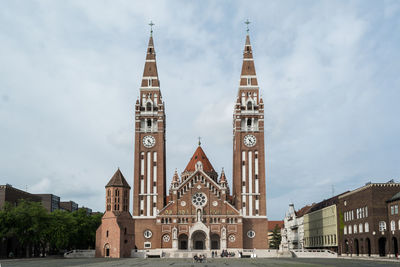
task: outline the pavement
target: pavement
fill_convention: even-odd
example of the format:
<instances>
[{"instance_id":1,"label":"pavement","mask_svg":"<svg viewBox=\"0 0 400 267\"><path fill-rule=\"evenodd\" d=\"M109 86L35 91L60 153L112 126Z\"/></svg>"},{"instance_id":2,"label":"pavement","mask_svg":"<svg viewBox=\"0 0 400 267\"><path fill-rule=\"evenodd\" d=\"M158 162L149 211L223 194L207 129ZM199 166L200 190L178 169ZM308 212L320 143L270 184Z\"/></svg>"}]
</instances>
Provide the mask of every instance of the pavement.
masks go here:
<instances>
[{"instance_id":1,"label":"pavement","mask_svg":"<svg viewBox=\"0 0 400 267\"><path fill-rule=\"evenodd\" d=\"M96 266L103 267L109 266L113 267L130 266L159 266L164 267L169 266L188 266L192 267L199 266L215 267L220 266L248 267L253 266L294 266L298 267L307 266L347 266L351 267L356 266L400 266L400 260L378 259L359 259L339 258L335 259L311 258L260 258L252 259L224 258L210 259L205 263L195 263L190 259L141 259L137 258L117 259L94 258L86 259L43 258L35 258L33 259L24 259L0 260L0 267L11 267L15 266L22 267L59 267L76 266L92 267Z\"/></svg>"}]
</instances>

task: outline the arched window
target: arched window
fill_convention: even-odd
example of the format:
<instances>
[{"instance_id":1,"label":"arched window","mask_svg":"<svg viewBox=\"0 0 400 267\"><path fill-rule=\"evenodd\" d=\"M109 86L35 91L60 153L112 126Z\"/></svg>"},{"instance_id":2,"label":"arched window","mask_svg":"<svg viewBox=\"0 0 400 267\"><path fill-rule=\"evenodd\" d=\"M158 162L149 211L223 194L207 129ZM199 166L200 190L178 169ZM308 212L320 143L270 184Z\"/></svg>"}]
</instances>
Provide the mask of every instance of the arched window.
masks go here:
<instances>
[{"instance_id":1,"label":"arched window","mask_svg":"<svg viewBox=\"0 0 400 267\"><path fill-rule=\"evenodd\" d=\"M386 222L384 221L380 221L379 224L379 231L385 231L386 229Z\"/></svg>"},{"instance_id":2,"label":"arched window","mask_svg":"<svg viewBox=\"0 0 400 267\"><path fill-rule=\"evenodd\" d=\"M149 129L152 125L152 123L151 119L147 119L147 126Z\"/></svg>"},{"instance_id":3,"label":"arched window","mask_svg":"<svg viewBox=\"0 0 400 267\"><path fill-rule=\"evenodd\" d=\"M396 229L395 222L393 219L391 222L391 231L395 231Z\"/></svg>"},{"instance_id":4,"label":"arched window","mask_svg":"<svg viewBox=\"0 0 400 267\"><path fill-rule=\"evenodd\" d=\"M146 111L151 111L152 107L152 106L151 102L147 102L146 107Z\"/></svg>"},{"instance_id":5,"label":"arched window","mask_svg":"<svg viewBox=\"0 0 400 267\"><path fill-rule=\"evenodd\" d=\"M363 225L361 222L359 225L359 233L363 233Z\"/></svg>"},{"instance_id":6,"label":"arched window","mask_svg":"<svg viewBox=\"0 0 400 267\"><path fill-rule=\"evenodd\" d=\"M353 229L355 231L353 231L355 235L357 232L357 225L353 225Z\"/></svg>"},{"instance_id":7,"label":"arched window","mask_svg":"<svg viewBox=\"0 0 400 267\"><path fill-rule=\"evenodd\" d=\"M253 109L253 105L251 101L248 101L247 104L247 108L248 110L252 110Z\"/></svg>"},{"instance_id":8,"label":"arched window","mask_svg":"<svg viewBox=\"0 0 400 267\"><path fill-rule=\"evenodd\" d=\"M109 197L111 193L110 190L111 189L108 189L107 194L108 198Z\"/></svg>"},{"instance_id":9,"label":"arched window","mask_svg":"<svg viewBox=\"0 0 400 267\"><path fill-rule=\"evenodd\" d=\"M344 229L344 235L348 234L347 233L347 226L345 226Z\"/></svg>"},{"instance_id":10,"label":"arched window","mask_svg":"<svg viewBox=\"0 0 400 267\"><path fill-rule=\"evenodd\" d=\"M365 230L364 228L365 232L369 232L369 225L367 221L364 225Z\"/></svg>"},{"instance_id":11,"label":"arched window","mask_svg":"<svg viewBox=\"0 0 400 267\"><path fill-rule=\"evenodd\" d=\"M249 119L251 118L247 119L247 126L250 127L251 127L252 123L251 119Z\"/></svg>"}]
</instances>

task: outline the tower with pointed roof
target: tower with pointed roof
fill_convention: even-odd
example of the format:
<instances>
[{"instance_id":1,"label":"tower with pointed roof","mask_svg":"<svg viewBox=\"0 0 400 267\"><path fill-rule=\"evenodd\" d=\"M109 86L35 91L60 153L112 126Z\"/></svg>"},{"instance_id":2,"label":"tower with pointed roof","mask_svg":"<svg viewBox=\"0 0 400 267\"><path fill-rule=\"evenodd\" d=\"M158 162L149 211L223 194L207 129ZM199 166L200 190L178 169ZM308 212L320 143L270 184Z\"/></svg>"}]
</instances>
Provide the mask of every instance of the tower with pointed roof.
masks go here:
<instances>
[{"instance_id":1,"label":"tower with pointed roof","mask_svg":"<svg viewBox=\"0 0 400 267\"><path fill-rule=\"evenodd\" d=\"M266 216L265 174L264 132L264 108L257 80L251 43L249 35L247 32L243 56L243 60L239 87L233 115L233 133L234 137L233 144L233 195L235 202L235 207L240 210L244 217L249 217Z\"/></svg>"},{"instance_id":2,"label":"tower with pointed roof","mask_svg":"<svg viewBox=\"0 0 400 267\"><path fill-rule=\"evenodd\" d=\"M106 191L106 200L105 204L106 210L102 218L102 222L96 232L96 257L109 257L113 258L128 257L131 255L131 251L134 247L134 221L129 211L129 205L130 187L119 168L112 177L105 187Z\"/></svg>"},{"instance_id":3,"label":"tower with pointed roof","mask_svg":"<svg viewBox=\"0 0 400 267\"><path fill-rule=\"evenodd\" d=\"M166 176L165 172L166 168L165 147L165 115L164 104L160 88L160 83L157 70L156 57L153 38L153 31L152 28L148 44L144 70L140 88L140 94L135 106L135 134L134 173L133 216L140 218L150 218L155 216L166 204ZM150 23L151 27L155 24Z\"/></svg>"}]
</instances>

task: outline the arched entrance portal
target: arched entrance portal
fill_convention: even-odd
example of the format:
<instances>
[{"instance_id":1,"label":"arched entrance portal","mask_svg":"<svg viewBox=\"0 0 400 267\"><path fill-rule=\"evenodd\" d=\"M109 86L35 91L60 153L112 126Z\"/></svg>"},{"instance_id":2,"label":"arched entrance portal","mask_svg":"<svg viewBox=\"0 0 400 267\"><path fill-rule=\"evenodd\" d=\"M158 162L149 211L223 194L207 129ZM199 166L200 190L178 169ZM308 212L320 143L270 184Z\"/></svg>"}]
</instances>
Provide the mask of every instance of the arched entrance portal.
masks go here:
<instances>
[{"instance_id":1,"label":"arched entrance portal","mask_svg":"<svg viewBox=\"0 0 400 267\"><path fill-rule=\"evenodd\" d=\"M371 256L371 243L369 238L366 238L366 244L368 256Z\"/></svg>"},{"instance_id":2,"label":"arched entrance portal","mask_svg":"<svg viewBox=\"0 0 400 267\"><path fill-rule=\"evenodd\" d=\"M379 244L379 255L382 256L386 256L386 239L385 237L381 237L378 242Z\"/></svg>"},{"instance_id":3,"label":"arched entrance portal","mask_svg":"<svg viewBox=\"0 0 400 267\"><path fill-rule=\"evenodd\" d=\"M211 237L211 249L216 250L220 249L220 236L217 234L212 234Z\"/></svg>"},{"instance_id":4,"label":"arched entrance portal","mask_svg":"<svg viewBox=\"0 0 400 267\"><path fill-rule=\"evenodd\" d=\"M393 253L396 257L398 254L398 247L397 238L395 237L392 238L393 248Z\"/></svg>"},{"instance_id":5,"label":"arched entrance portal","mask_svg":"<svg viewBox=\"0 0 400 267\"><path fill-rule=\"evenodd\" d=\"M199 250L202 250L206 248L206 243L205 245L206 238L206 234L202 231L197 231L192 234L193 249Z\"/></svg>"},{"instance_id":6,"label":"arched entrance portal","mask_svg":"<svg viewBox=\"0 0 400 267\"><path fill-rule=\"evenodd\" d=\"M358 257L359 255L359 243L358 239L356 239L354 240L355 252Z\"/></svg>"},{"instance_id":7,"label":"arched entrance portal","mask_svg":"<svg viewBox=\"0 0 400 267\"><path fill-rule=\"evenodd\" d=\"M105 257L110 257L110 248L109 244L105 244L104 249L104 253Z\"/></svg>"},{"instance_id":8,"label":"arched entrance portal","mask_svg":"<svg viewBox=\"0 0 400 267\"><path fill-rule=\"evenodd\" d=\"M180 236L179 234L178 243L178 248L182 250L187 250L188 248L188 236L185 234L181 234Z\"/></svg>"}]
</instances>

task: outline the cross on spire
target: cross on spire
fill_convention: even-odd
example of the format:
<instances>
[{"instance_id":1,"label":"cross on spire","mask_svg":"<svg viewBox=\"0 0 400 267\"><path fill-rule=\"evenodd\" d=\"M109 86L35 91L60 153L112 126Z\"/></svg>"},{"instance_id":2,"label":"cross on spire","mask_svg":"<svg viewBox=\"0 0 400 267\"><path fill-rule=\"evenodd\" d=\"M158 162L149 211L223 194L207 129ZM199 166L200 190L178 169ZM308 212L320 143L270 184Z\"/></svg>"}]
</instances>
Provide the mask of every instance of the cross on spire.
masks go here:
<instances>
[{"instance_id":1,"label":"cross on spire","mask_svg":"<svg viewBox=\"0 0 400 267\"><path fill-rule=\"evenodd\" d=\"M150 32L152 36L153 30L153 26L155 25L151 20L149 24L147 24L151 27L151 31Z\"/></svg>"},{"instance_id":2,"label":"cross on spire","mask_svg":"<svg viewBox=\"0 0 400 267\"><path fill-rule=\"evenodd\" d=\"M198 144L200 147L201 143L201 137L198 137L198 141L199 139Z\"/></svg>"},{"instance_id":3,"label":"cross on spire","mask_svg":"<svg viewBox=\"0 0 400 267\"><path fill-rule=\"evenodd\" d=\"M247 27L246 32L247 30L247 34L249 31L249 24L251 23L248 18L244 23L245 23Z\"/></svg>"}]
</instances>

